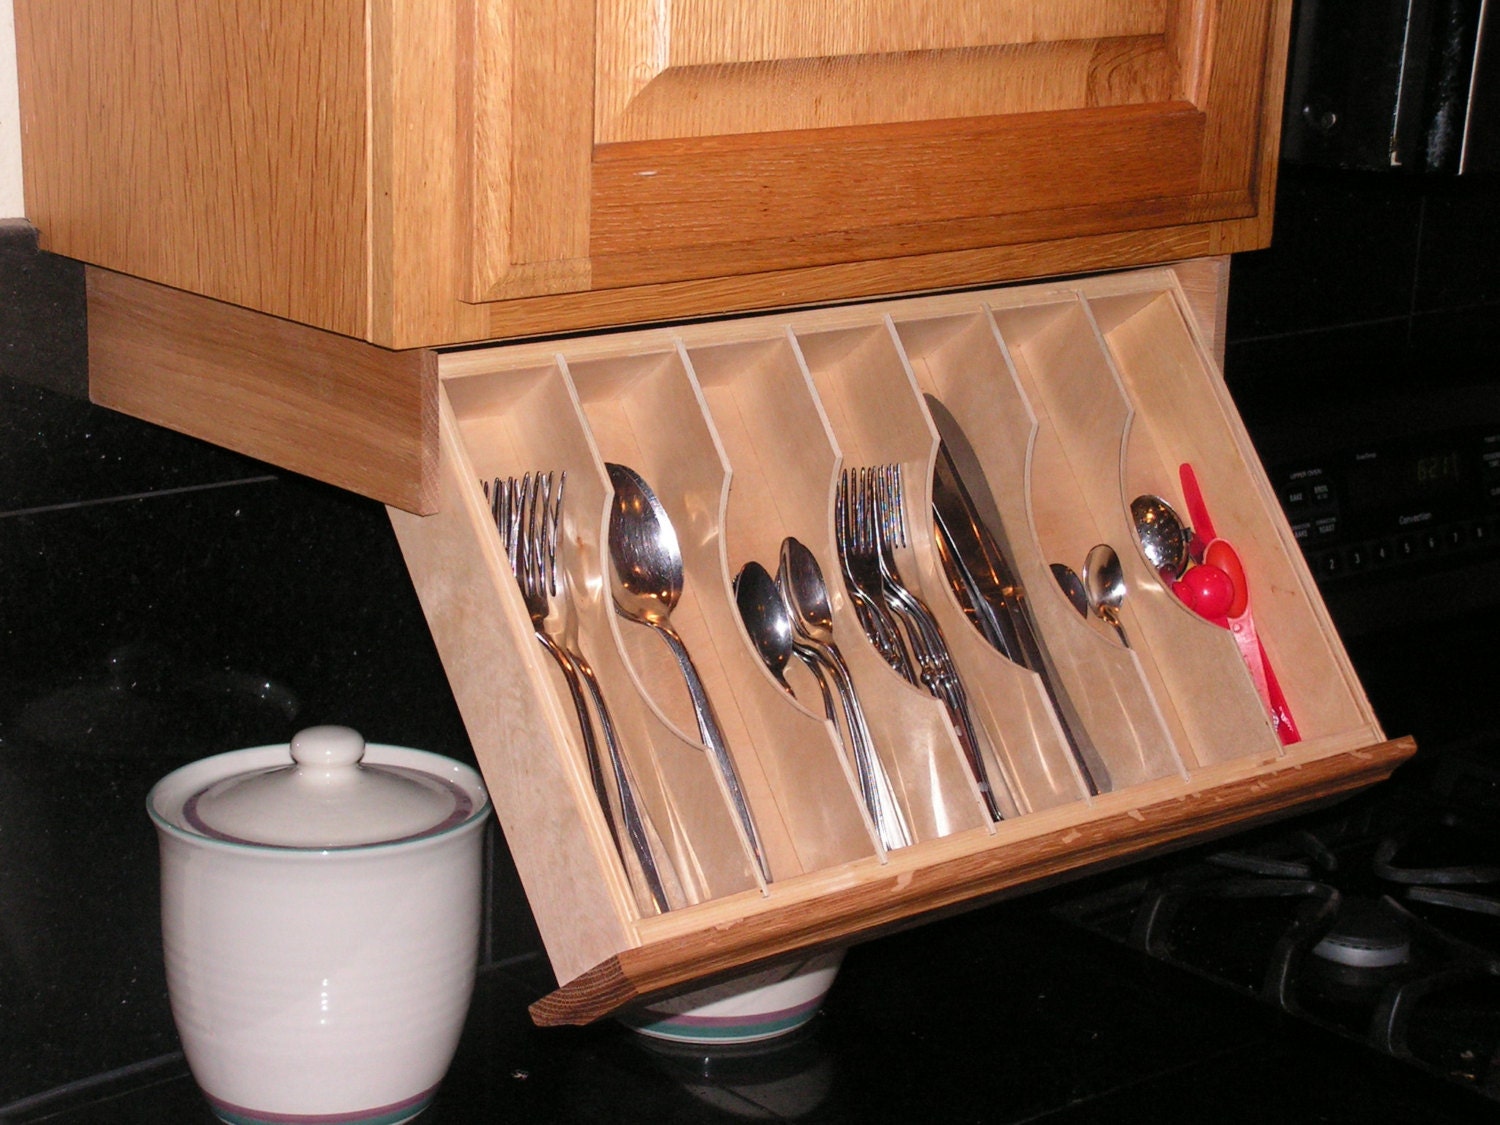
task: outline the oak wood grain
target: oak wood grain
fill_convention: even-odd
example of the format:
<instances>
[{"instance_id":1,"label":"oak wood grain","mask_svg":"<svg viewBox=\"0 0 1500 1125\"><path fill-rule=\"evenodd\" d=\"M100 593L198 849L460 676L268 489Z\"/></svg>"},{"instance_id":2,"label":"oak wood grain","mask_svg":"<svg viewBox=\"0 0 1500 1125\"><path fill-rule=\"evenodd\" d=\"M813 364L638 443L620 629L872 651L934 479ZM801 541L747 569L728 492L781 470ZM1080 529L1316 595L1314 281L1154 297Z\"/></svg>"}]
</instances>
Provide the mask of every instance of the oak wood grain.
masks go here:
<instances>
[{"instance_id":1,"label":"oak wood grain","mask_svg":"<svg viewBox=\"0 0 1500 1125\"><path fill-rule=\"evenodd\" d=\"M536 334L549 324L568 330L711 316L725 309L743 312L793 305L819 305L845 300L888 296L1108 269L1124 265L1137 266L1252 248L1260 234L1252 219L1223 224L1217 233L1201 225L1182 225L1007 245L948 251L724 277L714 277L515 300L485 306L488 313L486 337L504 339Z\"/></svg>"},{"instance_id":2,"label":"oak wood grain","mask_svg":"<svg viewBox=\"0 0 1500 1125\"><path fill-rule=\"evenodd\" d=\"M679 61L633 87L629 99L612 108L603 89L595 105L595 141L600 144L691 137L824 128L1040 112L1174 100L1176 86L1175 63L1163 35L1155 34L996 46L931 48L916 52L810 56L687 66Z\"/></svg>"},{"instance_id":3,"label":"oak wood grain","mask_svg":"<svg viewBox=\"0 0 1500 1125\"><path fill-rule=\"evenodd\" d=\"M468 267L461 295L475 302L521 295L589 288L588 238L594 91L578 78L591 70L595 44L592 4L581 0L498 3L470 0L464 5L469 55L462 76L463 212L468 218L460 252Z\"/></svg>"},{"instance_id":4,"label":"oak wood grain","mask_svg":"<svg viewBox=\"0 0 1500 1125\"><path fill-rule=\"evenodd\" d=\"M839 261L858 257L891 258L918 251L1072 236L1181 221L1196 196L1204 120L1190 105L1178 103L993 118L604 146L595 153L592 249L599 284L661 280ZM1248 198L1224 200L1218 218L1250 213ZM1063 130L1073 143L1059 149L1056 139Z\"/></svg>"},{"instance_id":5,"label":"oak wood grain","mask_svg":"<svg viewBox=\"0 0 1500 1125\"><path fill-rule=\"evenodd\" d=\"M169 0L54 3L50 0L19 0L15 7L22 100L24 171L28 216L40 230L43 249L354 336L367 333L367 174L364 4L359 0L300 5L254 0L228 5L185 4Z\"/></svg>"},{"instance_id":6,"label":"oak wood grain","mask_svg":"<svg viewBox=\"0 0 1500 1125\"><path fill-rule=\"evenodd\" d=\"M472 342L500 334L549 332L1137 264L1262 245L1268 239L1289 0L1063 0L1059 3L859 0L840 21L811 20L802 0L745 7L616 0L595 7L584 0L344 0L297 12L260 0L219 8L168 0L16 0L28 208L50 251L395 349Z\"/></svg>"},{"instance_id":7,"label":"oak wood grain","mask_svg":"<svg viewBox=\"0 0 1500 1125\"><path fill-rule=\"evenodd\" d=\"M87 271L90 395L94 402L415 512L431 512L437 505L436 355L424 350L397 352L91 266Z\"/></svg>"}]
</instances>

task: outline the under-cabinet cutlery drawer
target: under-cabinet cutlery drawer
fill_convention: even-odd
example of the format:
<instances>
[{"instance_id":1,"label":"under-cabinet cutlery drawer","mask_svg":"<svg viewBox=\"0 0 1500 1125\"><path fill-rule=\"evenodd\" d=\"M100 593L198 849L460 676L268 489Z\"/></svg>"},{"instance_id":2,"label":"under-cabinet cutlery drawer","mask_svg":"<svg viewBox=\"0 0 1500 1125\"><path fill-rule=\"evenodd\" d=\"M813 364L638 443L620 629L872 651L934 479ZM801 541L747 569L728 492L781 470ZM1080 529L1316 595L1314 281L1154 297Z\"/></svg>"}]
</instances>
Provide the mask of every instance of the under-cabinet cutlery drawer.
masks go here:
<instances>
[{"instance_id":1,"label":"under-cabinet cutlery drawer","mask_svg":"<svg viewBox=\"0 0 1500 1125\"><path fill-rule=\"evenodd\" d=\"M532 1009L540 1022L591 1019L659 991L795 950L847 941L895 923L1276 812L1378 780L1413 749L1409 739L1386 743L1215 368L1195 332L1176 274L1165 270L449 353L441 358L443 511L430 517L391 515L561 986ZM768 660L736 602L735 576L753 562L774 576L789 540L815 560L828 589L828 629L869 736L862 747L830 687L797 661ZM486 487L539 470L567 480L547 549L568 614L567 643L585 658L600 698L587 707L549 651ZM1239 584L1253 592L1255 648L1245 642L1249 614L1195 613L1137 543L1131 500L1159 495L1177 512L1212 510L1216 534L1235 545ZM899 480L900 533L882 544L883 590L919 603L923 617L891 616L890 631L911 653L907 675L868 605L851 541L849 484L878 466ZM956 444L953 465L1007 578L965 585L957 549L934 518L934 470ZM647 482L673 535L674 583L621 556L618 465ZM1097 568L1102 543L1118 560L1118 612L1072 601L1056 575ZM1016 613L1036 651L1020 658L976 627L978 605ZM620 762L607 760L593 722L605 700ZM1293 726L1279 722L1265 692L1270 669ZM660 623L625 604L643 581ZM636 805L644 848L620 823ZM663 890L652 892L644 868L659 868ZM1182 465L1202 487L1185 496Z\"/></svg>"}]
</instances>

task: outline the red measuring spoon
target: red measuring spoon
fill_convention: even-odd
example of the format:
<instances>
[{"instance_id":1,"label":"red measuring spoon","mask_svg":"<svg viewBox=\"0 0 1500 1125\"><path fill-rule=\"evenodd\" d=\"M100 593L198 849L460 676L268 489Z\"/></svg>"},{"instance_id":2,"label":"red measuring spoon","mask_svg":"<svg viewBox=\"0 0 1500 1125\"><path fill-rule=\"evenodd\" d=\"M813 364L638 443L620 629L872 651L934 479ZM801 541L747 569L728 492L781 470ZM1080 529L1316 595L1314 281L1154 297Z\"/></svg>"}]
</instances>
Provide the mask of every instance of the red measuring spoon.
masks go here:
<instances>
[{"instance_id":1,"label":"red measuring spoon","mask_svg":"<svg viewBox=\"0 0 1500 1125\"><path fill-rule=\"evenodd\" d=\"M1242 562L1232 545L1216 536L1194 472L1190 464L1182 463L1179 472L1195 540L1202 542L1203 565L1212 565L1229 577L1234 593L1225 606L1225 615L1215 622L1229 629L1234 637L1254 683L1272 719L1274 729L1283 745L1300 741L1300 734L1257 632L1249 603L1249 588Z\"/></svg>"}]
</instances>

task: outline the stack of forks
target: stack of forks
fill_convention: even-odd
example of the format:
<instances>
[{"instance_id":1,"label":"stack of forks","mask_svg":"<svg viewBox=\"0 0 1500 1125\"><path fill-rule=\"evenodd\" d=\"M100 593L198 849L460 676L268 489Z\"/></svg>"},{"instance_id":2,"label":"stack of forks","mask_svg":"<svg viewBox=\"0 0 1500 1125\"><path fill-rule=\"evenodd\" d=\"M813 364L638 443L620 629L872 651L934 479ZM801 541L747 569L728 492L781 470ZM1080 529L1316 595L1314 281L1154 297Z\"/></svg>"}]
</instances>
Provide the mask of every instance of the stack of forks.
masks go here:
<instances>
[{"instance_id":1,"label":"stack of forks","mask_svg":"<svg viewBox=\"0 0 1500 1125\"><path fill-rule=\"evenodd\" d=\"M652 841L656 836L644 810L640 807L615 727L593 669L578 648L576 608L567 588L567 571L557 564L565 474L538 471L518 478L498 478L483 487L500 537L538 640L563 672L579 722L591 783L641 908L665 912L671 908ZM610 764L606 774L584 690L586 686L602 731Z\"/></svg>"},{"instance_id":2,"label":"stack of forks","mask_svg":"<svg viewBox=\"0 0 1500 1125\"><path fill-rule=\"evenodd\" d=\"M835 514L840 561L850 596L868 638L892 668L942 702L952 720L964 755L992 819L1004 818L981 751L962 678L940 628L929 607L901 579L894 551L908 545L901 465L891 464L869 467L846 468L841 475Z\"/></svg>"}]
</instances>

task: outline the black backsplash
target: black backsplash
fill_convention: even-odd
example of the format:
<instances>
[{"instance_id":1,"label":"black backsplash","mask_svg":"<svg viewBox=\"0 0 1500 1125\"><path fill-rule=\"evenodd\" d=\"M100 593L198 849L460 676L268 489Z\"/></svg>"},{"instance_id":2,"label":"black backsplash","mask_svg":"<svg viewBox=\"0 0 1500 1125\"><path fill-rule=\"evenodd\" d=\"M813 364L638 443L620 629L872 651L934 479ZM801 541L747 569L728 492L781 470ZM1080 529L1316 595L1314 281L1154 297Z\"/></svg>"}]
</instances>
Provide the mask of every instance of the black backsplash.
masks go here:
<instances>
[{"instance_id":1,"label":"black backsplash","mask_svg":"<svg viewBox=\"0 0 1500 1125\"><path fill-rule=\"evenodd\" d=\"M472 761L472 753L382 507L375 503L87 404L82 268L35 250L35 233L22 223L0 223L0 729L0 1121L12 1103L176 1051L160 961L154 835L144 812L145 791L170 768L213 752L277 741L314 722L347 722L375 741L420 747ZM1382 396L1495 382L1500 349L1500 192L1494 182L1423 181L1284 169L1274 247L1234 261L1226 374L1253 433L1268 432L1292 413ZM494 838L486 959L546 971L528 909L497 831ZM1406 670L1382 661L1375 641L1353 653L1387 727L1424 736L1453 710L1410 704Z\"/></svg>"}]
</instances>

